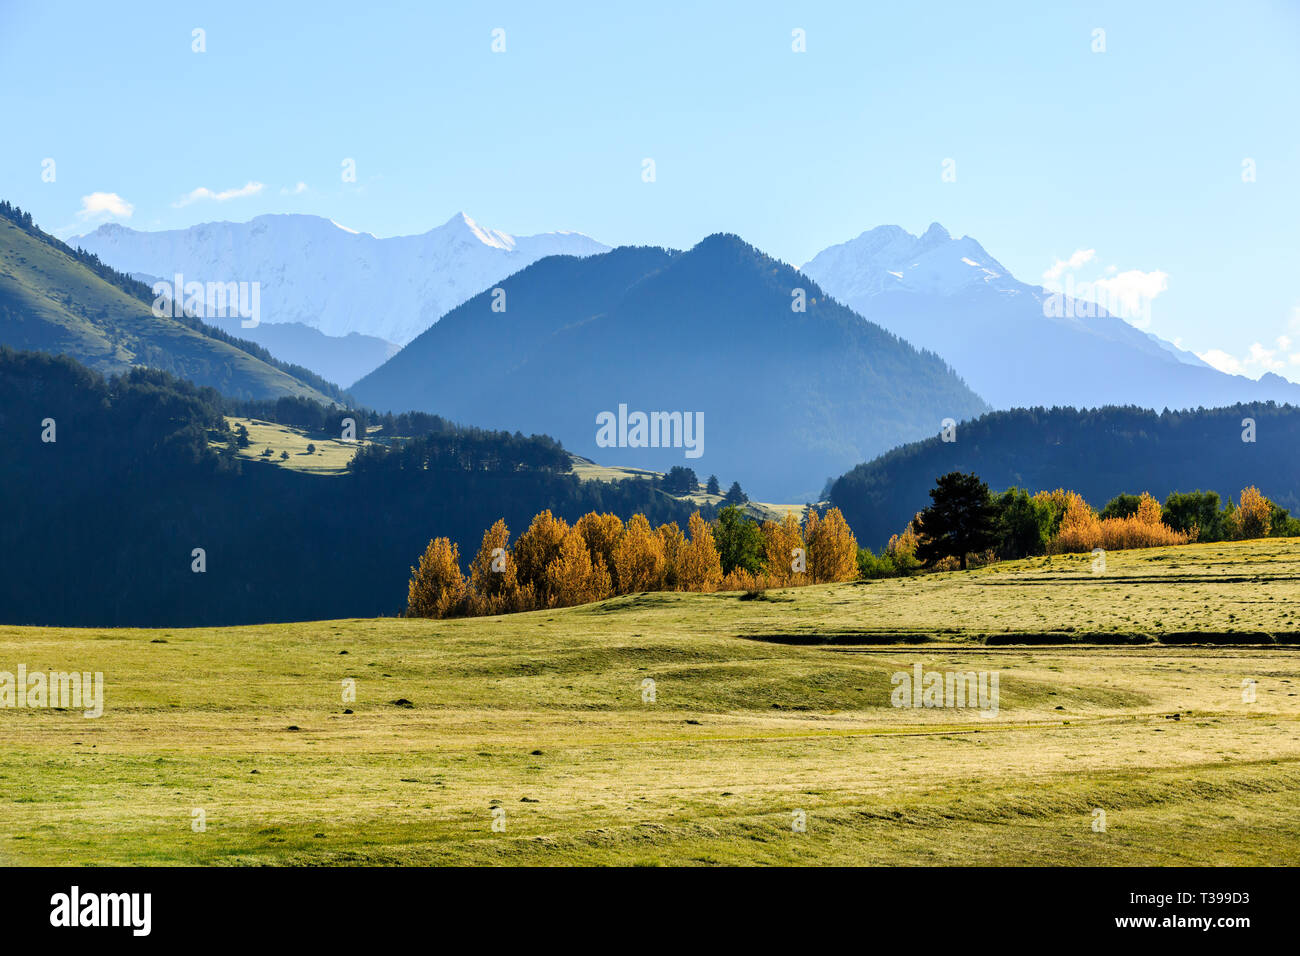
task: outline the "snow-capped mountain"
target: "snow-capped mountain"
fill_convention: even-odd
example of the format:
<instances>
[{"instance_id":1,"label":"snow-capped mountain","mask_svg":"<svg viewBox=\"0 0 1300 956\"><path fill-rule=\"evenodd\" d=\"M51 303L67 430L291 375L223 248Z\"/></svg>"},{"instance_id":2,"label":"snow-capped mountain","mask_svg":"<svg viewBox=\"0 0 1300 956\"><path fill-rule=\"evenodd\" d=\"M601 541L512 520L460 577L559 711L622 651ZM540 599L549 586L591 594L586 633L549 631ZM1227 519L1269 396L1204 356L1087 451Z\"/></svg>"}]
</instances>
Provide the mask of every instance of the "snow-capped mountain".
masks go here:
<instances>
[{"instance_id":1,"label":"snow-capped mountain","mask_svg":"<svg viewBox=\"0 0 1300 956\"><path fill-rule=\"evenodd\" d=\"M801 268L823 290L859 313L917 346L936 352L980 395L996 407L1138 405L1157 409L1223 405L1263 399L1300 404L1300 386L1272 375L1258 381L1219 372L1191 354L1087 302L1075 309L1075 300L1019 281L972 237L954 238L936 222L919 238L894 225L880 226L819 253Z\"/></svg>"},{"instance_id":2,"label":"snow-capped mountain","mask_svg":"<svg viewBox=\"0 0 1300 956\"><path fill-rule=\"evenodd\" d=\"M109 223L89 234L68 240L120 271L168 277L181 272L187 282L259 282L262 323L300 323L329 336L366 335L403 345L433 324L446 312L509 275L546 256L560 254L587 256L609 248L587 236L568 231L517 237L481 226L460 212L445 223L423 234L382 239L313 215L262 215L244 223L210 222L179 230L144 232Z\"/></svg>"}]
</instances>

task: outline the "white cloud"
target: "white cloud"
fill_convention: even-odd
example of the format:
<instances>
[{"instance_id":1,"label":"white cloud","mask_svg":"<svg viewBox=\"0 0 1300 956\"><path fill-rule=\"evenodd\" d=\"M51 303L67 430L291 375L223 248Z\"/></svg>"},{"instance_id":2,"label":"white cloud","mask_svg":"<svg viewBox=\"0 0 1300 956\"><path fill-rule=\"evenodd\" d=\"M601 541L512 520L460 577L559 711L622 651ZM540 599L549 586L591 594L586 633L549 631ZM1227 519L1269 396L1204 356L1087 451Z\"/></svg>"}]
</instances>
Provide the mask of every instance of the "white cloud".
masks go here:
<instances>
[{"instance_id":1,"label":"white cloud","mask_svg":"<svg viewBox=\"0 0 1300 956\"><path fill-rule=\"evenodd\" d=\"M1095 249L1081 249L1076 251L1066 260L1057 260L1051 268L1044 272L1043 279L1048 282L1055 282L1067 271L1073 271L1095 258Z\"/></svg>"},{"instance_id":2,"label":"white cloud","mask_svg":"<svg viewBox=\"0 0 1300 956\"><path fill-rule=\"evenodd\" d=\"M306 192L308 188L305 182L299 181L293 188L283 187L279 191L283 195L298 195Z\"/></svg>"},{"instance_id":3,"label":"white cloud","mask_svg":"<svg viewBox=\"0 0 1300 956\"><path fill-rule=\"evenodd\" d=\"M1218 349L1213 349L1203 353L1197 353L1200 358L1217 369L1231 374L1248 375L1256 378L1265 372L1280 372L1289 366L1300 367L1300 353L1288 353L1293 341L1289 335L1283 333L1275 340L1277 348L1267 348L1257 341L1250 346L1247 354L1239 358Z\"/></svg>"},{"instance_id":4,"label":"white cloud","mask_svg":"<svg viewBox=\"0 0 1300 956\"><path fill-rule=\"evenodd\" d=\"M77 218L85 222L94 221L105 221L111 219L127 219L133 214L134 206L115 193L96 192L82 197L82 207L77 214Z\"/></svg>"},{"instance_id":5,"label":"white cloud","mask_svg":"<svg viewBox=\"0 0 1300 956\"><path fill-rule=\"evenodd\" d=\"M205 187L198 187L171 205L175 208L180 208L200 200L211 200L221 202L256 195L264 189L264 184L254 181L250 181L242 187L215 192Z\"/></svg>"},{"instance_id":6,"label":"white cloud","mask_svg":"<svg viewBox=\"0 0 1300 956\"><path fill-rule=\"evenodd\" d=\"M1139 270L1129 270L1118 274L1111 278L1096 279L1092 284L1099 294L1102 302L1111 313L1127 319L1138 328L1144 328L1150 324L1149 303L1168 288L1168 274L1162 271L1143 272Z\"/></svg>"}]
</instances>

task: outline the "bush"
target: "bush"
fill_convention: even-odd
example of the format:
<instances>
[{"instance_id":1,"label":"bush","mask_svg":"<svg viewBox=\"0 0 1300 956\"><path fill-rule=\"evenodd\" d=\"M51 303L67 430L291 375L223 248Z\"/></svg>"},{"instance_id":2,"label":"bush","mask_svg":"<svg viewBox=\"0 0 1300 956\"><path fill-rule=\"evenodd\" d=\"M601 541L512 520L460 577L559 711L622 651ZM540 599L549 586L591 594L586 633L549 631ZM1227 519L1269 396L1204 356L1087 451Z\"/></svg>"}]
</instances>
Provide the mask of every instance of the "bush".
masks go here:
<instances>
[{"instance_id":1,"label":"bush","mask_svg":"<svg viewBox=\"0 0 1300 956\"><path fill-rule=\"evenodd\" d=\"M1187 544L1191 538L1191 534L1170 529L1162 520L1162 510L1158 502L1145 492L1139 497L1136 509L1126 517L1099 518L1082 497L1073 492L1066 492L1066 509L1061 521L1060 529L1051 549L1057 552L1089 552L1096 548L1118 550Z\"/></svg>"},{"instance_id":2,"label":"bush","mask_svg":"<svg viewBox=\"0 0 1300 956\"><path fill-rule=\"evenodd\" d=\"M1017 559L1046 553L1051 537L1051 530L1054 519L1053 511L1048 502L1031 496L1024 490L1012 487L994 499L997 511L995 522L997 541L995 548L997 556L1004 559Z\"/></svg>"},{"instance_id":3,"label":"bush","mask_svg":"<svg viewBox=\"0 0 1300 956\"><path fill-rule=\"evenodd\" d=\"M877 557L867 548L859 548L857 558L859 577L866 579L873 579L894 577L900 574L899 570L890 556L886 554Z\"/></svg>"},{"instance_id":4,"label":"bush","mask_svg":"<svg viewBox=\"0 0 1300 956\"><path fill-rule=\"evenodd\" d=\"M1223 540L1225 533L1220 505L1220 498L1217 492L1203 492L1199 490L1191 493L1172 493L1167 497L1162 510L1162 521L1174 530L1188 534L1194 540L1213 542Z\"/></svg>"}]
</instances>

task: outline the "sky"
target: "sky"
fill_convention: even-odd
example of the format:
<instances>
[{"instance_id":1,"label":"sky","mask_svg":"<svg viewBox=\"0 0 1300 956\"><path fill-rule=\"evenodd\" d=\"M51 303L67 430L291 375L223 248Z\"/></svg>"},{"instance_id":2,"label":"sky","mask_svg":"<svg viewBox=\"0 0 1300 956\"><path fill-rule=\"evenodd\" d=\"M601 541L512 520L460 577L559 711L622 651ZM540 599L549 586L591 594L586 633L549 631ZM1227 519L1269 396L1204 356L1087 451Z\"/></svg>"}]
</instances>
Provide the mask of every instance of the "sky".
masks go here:
<instances>
[{"instance_id":1,"label":"sky","mask_svg":"<svg viewBox=\"0 0 1300 956\"><path fill-rule=\"evenodd\" d=\"M822 249L885 223L918 233L937 220L955 236L970 235L1023 282L1109 283L1114 293L1141 295L1149 307L1132 321L1223 368L1256 377L1271 370L1300 382L1300 1L885 4L881 2L429 3L131 3L0 0L0 196L30 211L40 226L66 239L110 220L147 231L282 212L313 213L380 237L424 232L463 211L485 226L516 234L575 229L607 243L688 247L713 232L730 232L798 267Z\"/></svg>"}]
</instances>

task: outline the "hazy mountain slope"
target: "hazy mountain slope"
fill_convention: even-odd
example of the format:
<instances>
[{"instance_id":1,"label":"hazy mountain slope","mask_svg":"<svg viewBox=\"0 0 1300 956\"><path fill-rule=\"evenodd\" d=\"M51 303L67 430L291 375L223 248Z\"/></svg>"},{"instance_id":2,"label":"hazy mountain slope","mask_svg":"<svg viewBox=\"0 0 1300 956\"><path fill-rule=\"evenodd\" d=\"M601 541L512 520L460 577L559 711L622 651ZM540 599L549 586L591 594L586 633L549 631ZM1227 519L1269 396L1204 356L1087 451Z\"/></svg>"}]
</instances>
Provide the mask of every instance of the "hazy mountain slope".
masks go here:
<instances>
[{"instance_id":1,"label":"hazy mountain slope","mask_svg":"<svg viewBox=\"0 0 1300 956\"><path fill-rule=\"evenodd\" d=\"M239 317L213 317L203 320L207 325L221 330L235 338L258 345L280 360L311 370L330 382L335 382L345 388L380 365L400 349L397 345L375 337L354 333L343 336L329 336L299 322L263 323L245 329ZM152 288L160 277L134 272L130 277Z\"/></svg>"},{"instance_id":2,"label":"hazy mountain slope","mask_svg":"<svg viewBox=\"0 0 1300 956\"><path fill-rule=\"evenodd\" d=\"M1158 414L1147 409L1110 407L1092 410L1034 408L994 412L958 425L954 443L933 438L903 446L851 470L834 483L831 501L842 509L862 544L878 549L929 501L928 492L938 476L953 470L976 473L998 491L1014 485L1033 491L1067 488L1081 493L1096 508L1118 494L1148 492L1162 500L1173 491L1213 490L1236 500L1242 488L1253 484L1284 508L1300 508L1300 475L1295 467L1300 440L1300 408L1269 403ZM1256 420L1256 442L1242 442L1243 418Z\"/></svg>"},{"instance_id":3,"label":"hazy mountain slope","mask_svg":"<svg viewBox=\"0 0 1300 956\"><path fill-rule=\"evenodd\" d=\"M609 464L664 469L676 463L742 483L748 492L767 501L815 498L825 480L851 463L911 438L936 433L944 417L964 418L988 407L934 355L919 351L826 297L809 279L732 236L715 234L685 253L627 247L585 260L549 258L504 281L508 311L491 313L491 295L479 295L435 325L352 390L362 402L382 408L414 407L492 427L552 433L575 453ZM685 448L600 447L596 442L598 413L617 413L621 402L631 411L704 413L703 455L688 459ZM805 289L807 312L792 311L792 289Z\"/></svg>"},{"instance_id":4,"label":"hazy mountain slope","mask_svg":"<svg viewBox=\"0 0 1300 956\"><path fill-rule=\"evenodd\" d=\"M1019 282L972 238L954 239L936 222L919 238L895 226L882 226L819 253L802 270L847 306L919 346L937 351L976 391L996 407L1069 405L1077 408L1126 403L1159 409L1223 405L1243 401L1300 401L1300 386L1270 375L1258 382L1220 372L1101 309L1095 316L1076 318L1069 309L1054 309L1044 289Z\"/></svg>"},{"instance_id":5,"label":"hazy mountain slope","mask_svg":"<svg viewBox=\"0 0 1300 956\"><path fill-rule=\"evenodd\" d=\"M110 223L71 241L119 270L171 278L178 271L188 280L260 282L262 323L301 323L330 336L367 335L400 345L408 342L451 309L510 274L549 254L585 255L605 251L606 246L578 233L558 232L520 238L485 228L459 213L444 224L420 235L382 239L346 228L325 218L307 215L263 215L244 223L208 222L182 230L143 232Z\"/></svg>"},{"instance_id":6,"label":"hazy mountain slope","mask_svg":"<svg viewBox=\"0 0 1300 956\"><path fill-rule=\"evenodd\" d=\"M322 391L229 342L205 334L176 319L155 316L148 304L97 274L48 238L25 230L7 217L0 216L0 344L70 356L104 374L120 373L138 364L158 368L234 397L263 399L296 394L324 402L331 401Z\"/></svg>"}]
</instances>

